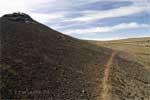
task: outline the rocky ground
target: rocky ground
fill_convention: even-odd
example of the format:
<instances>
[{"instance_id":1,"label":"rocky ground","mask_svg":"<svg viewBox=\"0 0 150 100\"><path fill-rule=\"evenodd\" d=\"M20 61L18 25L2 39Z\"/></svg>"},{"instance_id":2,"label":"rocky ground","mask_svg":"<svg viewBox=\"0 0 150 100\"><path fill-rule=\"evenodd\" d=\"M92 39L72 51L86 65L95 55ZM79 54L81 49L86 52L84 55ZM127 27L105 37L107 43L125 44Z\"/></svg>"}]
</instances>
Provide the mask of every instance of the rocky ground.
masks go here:
<instances>
[{"instance_id":1,"label":"rocky ground","mask_svg":"<svg viewBox=\"0 0 150 100\"><path fill-rule=\"evenodd\" d=\"M114 50L108 49L104 47L100 47L82 40L77 39L64 35L41 24L35 21L29 16L25 14L19 13L12 14L6 15L0 18L1 56L0 66L1 70L0 74L1 76L1 99L7 100L8 99L19 99L24 100L28 99L41 100L150 100L150 69L148 69L142 65L134 61L127 56L127 54Z\"/></svg>"}]
</instances>

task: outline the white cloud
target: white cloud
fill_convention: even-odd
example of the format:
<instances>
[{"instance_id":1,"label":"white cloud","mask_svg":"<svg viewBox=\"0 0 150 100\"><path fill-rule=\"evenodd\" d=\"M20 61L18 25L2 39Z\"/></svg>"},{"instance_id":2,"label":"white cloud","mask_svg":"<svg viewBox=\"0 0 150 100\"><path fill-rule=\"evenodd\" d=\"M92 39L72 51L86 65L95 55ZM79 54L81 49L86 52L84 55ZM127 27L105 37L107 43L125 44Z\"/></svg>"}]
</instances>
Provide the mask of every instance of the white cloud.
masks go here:
<instances>
[{"instance_id":1,"label":"white cloud","mask_svg":"<svg viewBox=\"0 0 150 100\"><path fill-rule=\"evenodd\" d=\"M56 4L56 0L12 0L14 1L6 0L0 0L0 16L4 15L5 14L16 12L21 11L19 12L24 12L31 15L34 19L42 23L43 23L57 19L57 20L63 18L65 15L65 13L61 12L45 13L39 12L41 11L34 12L34 10L40 9L44 5L48 3L52 5Z\"/></svg>"},{"instance_id":2,"label":"white cloud","mask_svg":"<svg viewBox=\"0 0 150 100\"><path fill-rule=\"evenodd\" d=\"M15 11L29 11L35 8L32 8L36 5L37 6L41 4L47 3L48 2L52 0L12 0L14 1L6 0L1 0L0 3L0 12L1 10L0 14L11 13Z\"/></svg>"},{"instance_id":3,"label":"white cloud","mask_svg":"<svg viewBox=\"0 0 150 100\"><path fill-rule=\"evenodd\" d=\"M149 27L150 29L150 25L148 24L140 24L133 22L129 23L123 23L116 25L112 26L98 27L83 29L68 30L64 31L65 34L70 34L74 33L79 34L88 34L95 33L108 32L112 32L120 30L130 29L143 28Z\"/></svg>"},{"instance_id":4,"label":"white cloud","mask_svg":"<svg viewBox=\"0 0 150 100\"><path fill-rule=\"evenodd\" d=\"M99 19L117 17L126 16L142 12L143 11L145 11L150 10L149 4L149 0L123 0L125 1L129 1L133 2L133 5L109 10L101 11L97 11L91 10L93 11L88 11L84 10L83 12L77 11L81 14L83 14L83 16L69 19L70 18L65 17L66 14L58 11L58 12L42 13L39 11L38 11L39 9L50 10L54 10L54 12L57 8L60 9L65 9L68 14L72 14L75 12L71 12L70 9L75 6L82 7L82 5L87 4L88 4L99 1L109 1L113 2L122 1L120 0L82 0L75 0L77 1L71 0L59 0L61 1L55 0L12 0L14 1L6 0L0 0L0 16L2 16L4 14L10 13L14 12L19 11L31 14L32 17L33 15L33 18L43 23L50 21L53 19L64 19L60 21L64 22L62 21L81 21L85 22L94 21ZM46 6L47 5L49 6ZM35 11L37 12L34 12Z\"/></svg>"},{"instance_id":5,"label":"white cloud","mask_svg":"<svg viewBox=\"0 0 150 100\"><path fill-rule=\"evenodd\" d=\"M68 29L71 25L71 27L75 26L88 25L80 22L85 22L90 23L88 22L96 23L96 20L107 18L112 18L117 17L128 16L143 12L150 11L149 0L87 0L59 0L61 1L55 0L0 0L0 16L1 16L8 13L17 12L17 11L24 12L30 15L36 20L42 23L46 23L50 22L49 26L52 26L52 28L57 29L67 27L66 29ZM119 30L132 29L139 28L150 27L150 25L144 24L140 24L133 22L129 23L124 23L112 26L107 26L95 27L87 29L83 29L67 30L64 31L65 34L70 34L74 33L81 34L87 34L105 32L111 32ZM129 6L125 6L123 7L106 10L93 10L87 11L89 10L78 11L78 8L77 11L76 10L76 6L77 8L81 7L84 5L99 1L109 1L114 2L121 1L129 1L134 3ZM66 17L66 15L77 15L75 14L84 15L80 17L78 17L72 16L75 18L70 17ZM67 24L63 23L65 21L73 21L73 22L66 25ZM62 29L61 32L63 32ZM73 7L73 12L72 10ZM50 9L50 13L49 11Z\"/></svg>"},{"instance_id":6,"label":"white cloud","mask_svg":"<svg viewBox=\"0 0 150 100\"><path fill-rule=\"evenodd\" d=\"M83 38L81 39L88 40L96 40L105 41L114 40L125 39L129 37L121 37L123 38L119 37L109 37L103 38L105 37L101 38Z\"/></svg>"},{"instance_id":7,"label":"white cloud","mask_svg":"<svg viewBox=\"0 0 150 100\"><path fill-rule=\"evenodd\" d=\"M60 19L64 17L64 13L53 13L49 14L43 13L34 13L30 12L32 13L29 12L30 15L36 20L40 22L45 23L49 21L49 22L53 22L52 21Z\"/></svg>"},{"instance_id":8,"label":"white cloud","mask_svg":"<svg viewBox=\"0 0 150 100\"><path fill-rule=\"evenodd\" d=\"M109 10L99 11L87 11L87 13L84 13L83 16L72 19L66 20L67 21L77 21L86 22L93 21L106 18L120 17L125 16L131 15L145 11L150 10L150 7L140 6L142 7L136 6L125 6L127 7L122 7Z\"/></svg>"},{"instance_id":9,"label":"white cloud","mask_svg":"<svg viewBox=\"0 0 150 100\"><path fill-rule=\"evenodd\" d=\"M137 36L131 36L133 37L129 36L119 37L120 36L108 37L94 38L83 38L81 39L88 40L92 40L105 41L118 40L122 39L135 38L148 37L150 37L150 35L141 35Z\"/></svg>"}]
</instances>

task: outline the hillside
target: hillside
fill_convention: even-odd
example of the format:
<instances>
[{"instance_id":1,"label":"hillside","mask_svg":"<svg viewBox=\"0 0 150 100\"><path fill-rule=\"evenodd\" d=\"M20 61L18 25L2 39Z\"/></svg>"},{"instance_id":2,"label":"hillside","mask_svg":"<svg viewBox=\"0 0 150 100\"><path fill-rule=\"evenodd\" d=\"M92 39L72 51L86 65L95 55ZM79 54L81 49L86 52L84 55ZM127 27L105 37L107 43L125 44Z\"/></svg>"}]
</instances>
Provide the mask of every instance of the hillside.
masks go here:
<instances>
[{"instance_id":1,"label":"hillside","mask_svg":"<svg viewBox=\"0 0 150 100\"><path fill-rule=\"evenodd\" d=\"M150 72L150 38L148 37L146 38L135 38L119 40L107 41L87 41L90 43L95 44L98 46L100 46L112 49L117 52L118 52L117 56L114 57L112 72L110 76L112 78L110 84L111 82L111 87L113 91L111 95L113 96L117 94L123 99L120 100L149 100L150 98L150 76L149 78ZM147 95L147 98L143 97L142 94ZM119 100L121 99L116 99L115 97L115 100ZM143 81L146 80L148 81Z\"/></svg>"},{"instance_id":2,"label":"hillside","mask_svg":"<svg viewBox=\"0 0 150 100\"><path fill-rule=\"evenodd\" d=\"M5 100L8 99L16 99L25 100L29 99L38 100L100 100L150 100L150 70L146 68L141 64L125 57L126 53L120 52L103 47L92 44L82 40L76 39L72 37L62 34L48 27L37 22L28 15L21 13L14 13L12 14L5 15L0 18L0 22L1 56L0 66L1 70L1 83L0 87L1 95L1 99Z\"/></svg>"},{"instance_id":3,"label":"hillside","mask_svg":"<svg viewBox=\"0 0 150 100\"><path fill-rule=\"evenodd\" d=\"M134 60L140 63L146 67L149 67L150 69L150 37L146 37L148 38L136 38L126 39L120 40L108 41L102 42L96 41L92 41L95 42L97 45L102 46L113 49L125 52L131 55Z\"/></svg>"},{"instance_id":4,"label":"hillside","mask_svg":"<svg viewBox=\"0 0 150 100\"><path fill-rule=\"evenodd\" d=\"M19 15L14 15L5 16L1 18L1 27L2 57L1 65L2 69L2 98L19 98L17 99L26 98L45 98L57 100L59 99L62 100L68 98L69 100L73 100L78 98L83 99L90 98L101 91L97 92L95 90L99 84L101 78L103 73L98 73L103 71L103 66L111 51L106 49L105 51L101 48L95 46L62 34L55 31L47 27L32 20L28 16L27 23L23 20L27 18Z\"/></svg>"}]
</instances>

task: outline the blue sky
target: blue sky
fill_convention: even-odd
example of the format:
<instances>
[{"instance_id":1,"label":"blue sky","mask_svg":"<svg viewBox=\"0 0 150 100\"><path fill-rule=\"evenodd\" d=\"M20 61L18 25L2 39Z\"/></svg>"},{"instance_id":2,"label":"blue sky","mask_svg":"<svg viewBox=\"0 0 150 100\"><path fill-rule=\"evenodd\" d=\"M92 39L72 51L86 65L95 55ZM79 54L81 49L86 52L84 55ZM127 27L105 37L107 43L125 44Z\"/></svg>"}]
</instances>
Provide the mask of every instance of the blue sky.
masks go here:
<instances>
[{"instance_id":1,"label":"blue sky","mask_svg":"<svg viewBox=\"0 0 150 100\"><path fill-rule=\"evenodd\" d=\"M121 39L125 38L146 37L150 37L150 0L58 0L12 0L14 1L6 0L1 0L0 3L0 13L1 17L2 15L7 13L18 12L18 11L27 13L28 14L35 19L40 22L47 25L52 28L58 31L68 35L82 39L103 40Z\"/></svg>"}]
</instances>

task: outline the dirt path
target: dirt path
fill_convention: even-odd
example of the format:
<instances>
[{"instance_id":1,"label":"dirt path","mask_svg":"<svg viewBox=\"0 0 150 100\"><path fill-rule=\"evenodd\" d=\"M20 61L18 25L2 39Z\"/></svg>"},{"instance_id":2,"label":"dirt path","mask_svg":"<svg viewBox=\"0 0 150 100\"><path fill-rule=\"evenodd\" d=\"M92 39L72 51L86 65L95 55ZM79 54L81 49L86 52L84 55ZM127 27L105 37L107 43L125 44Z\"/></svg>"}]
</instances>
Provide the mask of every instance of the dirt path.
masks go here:
<instances>
[{"instance_id":1,"label":"dirt path","mask_svg":"<svg viewBox=\"0 0 150 100\"><path fill-rule=\"evenodd\" d=\"M116 51L113 51L108 61L105 65L104 74L104 78L103 76L101 87L102 85L102 91L100 97L100 99L98 100L109 100L108 93L109 87L108 78L109 80L110 68L111 67L115 54L116 56Z\"/></svg>"}]
</instances>

